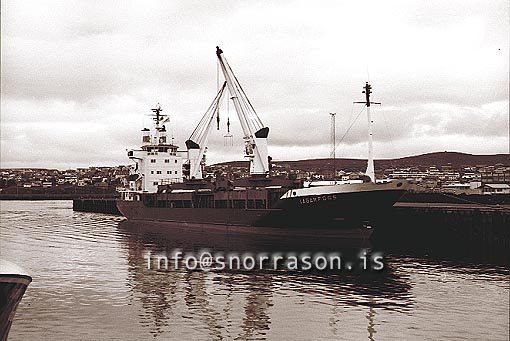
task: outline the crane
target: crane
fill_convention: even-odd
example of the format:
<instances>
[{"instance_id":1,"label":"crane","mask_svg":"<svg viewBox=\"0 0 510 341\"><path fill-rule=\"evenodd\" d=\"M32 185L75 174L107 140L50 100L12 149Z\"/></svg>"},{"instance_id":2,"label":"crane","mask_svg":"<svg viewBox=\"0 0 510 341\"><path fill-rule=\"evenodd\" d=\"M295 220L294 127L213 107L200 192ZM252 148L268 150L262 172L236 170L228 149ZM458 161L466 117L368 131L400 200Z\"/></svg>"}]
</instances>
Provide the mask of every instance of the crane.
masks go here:
<instances>
[{"instance_id":1,"label":"crane","mask_svg":"<svg viewBox=\"0 0 510 341\"><path fill-rule=\"evenodd\" d=\"M223 85L212 102L188 140L185 143L188 150L188 156L190 164L189 175L189 179L202 179L202 169L201 164L207 148L206 146L209 134L215 118L219 123L219 107L225 92L226 82L224 82Z\"/></svg>"},{"instance_id":2,"label":"crane","mask_svg":"<svg viewBox=\"0 0 510 341\"><path fill-rule=\"evenodd\" d=\"M269 128L264 126L240 84L223 54L223 52L217 45L216 50L216 54L226 82L227 86L241 125L244 134L243 138L245 143L245 155L250 161L249 171L251 176L268 176L270 168L267 146L267 140Z\"/></svg>"}]
</instances>

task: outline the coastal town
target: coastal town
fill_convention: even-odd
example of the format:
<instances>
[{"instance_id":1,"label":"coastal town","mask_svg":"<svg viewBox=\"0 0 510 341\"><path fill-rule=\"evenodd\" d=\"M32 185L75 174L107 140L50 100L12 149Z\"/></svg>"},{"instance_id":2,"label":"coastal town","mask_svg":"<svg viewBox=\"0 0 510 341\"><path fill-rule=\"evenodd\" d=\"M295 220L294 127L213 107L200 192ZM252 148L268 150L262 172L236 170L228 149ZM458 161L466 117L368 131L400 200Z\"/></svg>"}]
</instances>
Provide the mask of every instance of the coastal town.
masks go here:
<instances>
[{"instance_id":1,"label":"coastal town","mask_svg":"<svg viewBox=\"0 0 510 341\"><path fill-rule=\"evenodd\" d=\"M458 194L510 194L510 164L502 162L487 164L466 165L460 166L449 163L440 165L404 165L400 166L382 161L376 164L376 178L405 179L413 184L412 190L418 192L422 191ZM117 188L126 186L128 176L134 171L130 165L121 165L110 167L92 167L63 170L30 168L0 170L0 196L31 193L63 194L78 195L95 194L99 195L114 194ZM353 163L340 160L320 159L288 162L280 161L273 162L271 171L274 176L308 181L332 179L343 181L347 180L358 179L363 176L363 160L357 160ZM216 164L205 167L206 178L214 179L219 176L228 179L236 179L248 176L247 164L241 161Z\"/></svg>"},{"instance_id":2,"label":"coastal town","mask_svg":"<svg viewBox=\"0 0 510 341\"><path fill-rule=\"evenodd\" d=\"M440 166L420 166L408 167L376 168L377 179L405 179L416 186L411 187L415 191L447 192L455 194L510 194L510 166L500 163L493 165L479 165L457 168L450 165ZM363 169L341 169L335 170L330 166L331 162L327 162L325 167L313 169L290 168L286 163L273 165L273 175L286 178L288 177L308 181L334 179L342 181L358 179L364 175ZM227 164L211 166L209 174L232 174L238 177L247 176L247 167L232 166Z\"/></svg>"}]
</instances>

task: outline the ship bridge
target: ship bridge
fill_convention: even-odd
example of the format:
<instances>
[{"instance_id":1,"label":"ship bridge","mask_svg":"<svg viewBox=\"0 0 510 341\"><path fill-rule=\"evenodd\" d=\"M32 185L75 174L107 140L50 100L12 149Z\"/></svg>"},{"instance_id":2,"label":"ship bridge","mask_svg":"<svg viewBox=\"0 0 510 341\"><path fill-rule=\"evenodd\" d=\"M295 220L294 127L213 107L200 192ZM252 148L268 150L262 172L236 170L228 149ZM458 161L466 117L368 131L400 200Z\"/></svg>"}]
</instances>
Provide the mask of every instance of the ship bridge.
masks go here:
<instances>
[{"instance_id":1,"label":"ship bridge","mask_svg":"<svg viewBox=\"0 0 510 341\"><path fill-rule=\"evenodd\" d=\"M126 155L135 162L135 173L137 176L135 180L130 182L130 190L152 192L156 192L159 185L183 181L183 157L175 145L168 143L168 139L166 130L165 123L169 121L168 116L161 114L162 110L159 103L155 109L151 109L153 113L151 116L155 123L154 130L147 128L142 129L142 146L138 149L129 150Z\"/></svg>"}]
</instances>

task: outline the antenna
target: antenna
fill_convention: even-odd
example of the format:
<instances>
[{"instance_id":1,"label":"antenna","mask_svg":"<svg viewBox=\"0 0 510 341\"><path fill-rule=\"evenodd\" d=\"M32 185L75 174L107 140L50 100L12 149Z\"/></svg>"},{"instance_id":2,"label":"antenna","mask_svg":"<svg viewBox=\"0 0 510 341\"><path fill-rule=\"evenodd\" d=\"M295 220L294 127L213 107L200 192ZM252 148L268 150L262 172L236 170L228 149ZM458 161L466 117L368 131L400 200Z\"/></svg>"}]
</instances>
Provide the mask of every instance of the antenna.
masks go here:
<instances>
[{"instance_id":1,"label":"antenna","mask_svg":"<svg viewBox=\"0 0 510 341\"><path fill-rule=\"evenodd\" d=\"M336 113L329 113L331 117L331 128L330 141L331 145L330 158L333 158L333 176L335 179L336 175Z\"/></svg>"},{"instance_id":2,"label":"antenna","mask_svg":"<svg viewBox=\"0 0 510 341\"><path fill-rule=\"evenodd\" d=\"M168 116L166 115L161 114L162 109L160 103L157 103L156 108L151 109L151 111L156 115L152 115L154 116L153 119L156 123L156 128L160 128L159 126L161 122L161 121L166 120L162 123L164 123L168 121Z\"/></svg>"},{"instance_id":3,"label":"antenna","mask_svg":"<svg viewBox=\"0 0 510 341\"><path fill-rule=\"evenodd\" d=\"M163 111L161 107L160 103L157 103L156 108L151 109L152 112L156 113L156 116L158 122L159 120L160 112Z\"/></svg>"},{"instance_id":4,"label":"antenna","mask_svg":"<svg viewBox=\"0 0 510 341\"><path fill-rule=\"evenodd\" d=\"M366 100L362 102L352 102L355 103L364 104L368 107L370 107L371 104L376 104L381 105L381 103L379 102L371 102L370 99L370 94L372 93L371 88L372 90L372 86L368 83L370 82L366 82L366 85L362 88L365 89L361 92L365 94Z\"/></svg>"}]
</instances>

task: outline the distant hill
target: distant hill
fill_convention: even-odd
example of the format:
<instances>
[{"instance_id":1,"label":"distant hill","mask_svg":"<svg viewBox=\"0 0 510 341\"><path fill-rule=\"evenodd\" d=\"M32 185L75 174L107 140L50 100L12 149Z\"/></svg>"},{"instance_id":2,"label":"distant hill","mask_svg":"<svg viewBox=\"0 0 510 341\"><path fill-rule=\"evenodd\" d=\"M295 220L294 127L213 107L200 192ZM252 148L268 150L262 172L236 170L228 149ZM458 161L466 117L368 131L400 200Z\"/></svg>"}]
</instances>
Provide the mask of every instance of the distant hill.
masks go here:
<instances>
[{"instance_id":1,"label":"distant hill","mask_svg":"<svg viewBox=\"0 0 510 341\"><path fill-rule=\"evenodd\" d=\"M445 166L449 165L456 169L470 166L503 164L505 166L510 166L510 154L477 155L455 152L434 152L425 154L394 159L387 159L375 160L375 165L376 169L384 169L400 167L414 167ZM306 171L312 171L322 169L332 169L333 165L333 159L326 158L324 159L310 159L291 161L273 161L274 164L292 169L298 169ZM336 163L337 168L350 171L363 170L366 166L366 159L359 159L337 158ZM248 167L248 161L232 161L215 164L216 166L227 165L233 167Z\"/></svg>"},{"instance_id":2,"label":"distant hill","mask_svg":"<svg viewBox=\"0 0 510 341\"><path fill-rule=\"evenodd\" d=\"M510 166L510 154L477 155L455 152L435 152L420 155L401 158L393 160L382 160L379 162L395 162L400 165L419 166L429 166L436 165L441 166L446 165L450 165L455 168L470 166L503 164L505 166Z\"/></svg>"}]
</instances>

